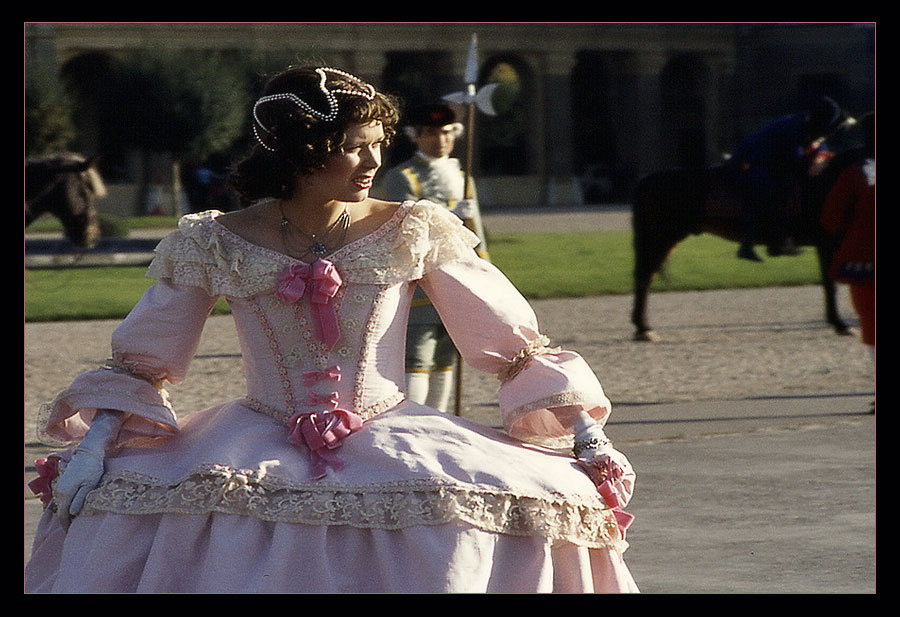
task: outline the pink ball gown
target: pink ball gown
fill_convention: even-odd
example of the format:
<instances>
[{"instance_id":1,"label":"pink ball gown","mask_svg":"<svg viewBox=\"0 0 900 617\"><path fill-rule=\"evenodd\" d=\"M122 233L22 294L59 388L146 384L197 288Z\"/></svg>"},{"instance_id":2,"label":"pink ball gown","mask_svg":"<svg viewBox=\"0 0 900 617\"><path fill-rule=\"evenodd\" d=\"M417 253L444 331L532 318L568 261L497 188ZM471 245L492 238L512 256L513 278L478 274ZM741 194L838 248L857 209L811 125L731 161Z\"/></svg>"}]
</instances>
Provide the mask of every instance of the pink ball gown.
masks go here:
<instances>
[{"instance_id":1,"label":"pink ball gown","mask_svg":"<svg viewBox=\"0 0 900 617\"><path fill-rule=\"evenodd\" d=\"M214 211L184 217L176 230L161 242L147 274L156 281L114 333L108 365L81 375L41 413L44 438L63 444L56 459L62 467L99 408L123 410L127 418L107 459L104 478L66 532L50 507L44 510L26 573L26 592L637 592L622 555L626 548L623 511L606 503L570 453L573 429L558 418L554 408L577 405L604 423L612 408L595 375L578 354L548 347L530 307L498 269L474 255L477 238L443 208L426 202L404 202L381 228L311 265L251 243L224 227ZM429 294L468 365L498 375L503 432L405 400L404 394L404 340L409 306L416 283ZM207 315L220 296L231 305L243 357L247 396L176 418L163 385L184 381ZM625 456L617 456L627 473L615 487L623 507L632 493L634 474Z\"/></svg>"}]
</instances>

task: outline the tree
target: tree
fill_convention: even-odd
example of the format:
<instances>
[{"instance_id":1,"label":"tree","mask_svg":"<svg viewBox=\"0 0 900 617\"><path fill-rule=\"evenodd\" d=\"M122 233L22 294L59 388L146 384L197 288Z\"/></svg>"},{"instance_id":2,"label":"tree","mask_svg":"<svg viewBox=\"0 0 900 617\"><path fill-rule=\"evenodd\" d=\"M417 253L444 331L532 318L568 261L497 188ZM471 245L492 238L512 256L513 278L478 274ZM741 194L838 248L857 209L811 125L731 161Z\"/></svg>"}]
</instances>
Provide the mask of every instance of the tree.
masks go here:
<instances>
[{"instance_id":1,"label":"tree","mask_svg":"<svg viewBox=\"0 0 900 617\"><path fill-rule=\"evenodd\" d=\"M104 108L102 116L113 134L127 147L145 153L167 153L173 157L172 195L180 194L180 167L185 162L200 163L212 155L229 149L245 132L249 95L242 64L225 53L199 50L152 50L134 54L112 66L102 102Z\"/></svg>"},{"instance_id":2,"label":"tree","mask_svg":"<svg viewBox=\"0 0 900 617\"><path fill-rule=\"evenodd\" d=\"M26 69L24 111L24 142L26 156L46 154L69 149L75 137L75 131L71 117L72 103L64 88L55 75L49 75L44 72Z\"/></svg>"}]
</instances>

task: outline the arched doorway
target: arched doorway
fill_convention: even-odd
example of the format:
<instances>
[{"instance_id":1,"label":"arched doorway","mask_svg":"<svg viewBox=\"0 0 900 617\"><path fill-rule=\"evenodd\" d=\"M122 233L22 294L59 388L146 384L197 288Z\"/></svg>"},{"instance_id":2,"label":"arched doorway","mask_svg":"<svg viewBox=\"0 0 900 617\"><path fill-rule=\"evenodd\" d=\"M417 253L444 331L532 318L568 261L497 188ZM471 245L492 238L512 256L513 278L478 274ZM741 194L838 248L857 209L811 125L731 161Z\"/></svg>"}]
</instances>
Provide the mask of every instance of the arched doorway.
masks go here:
<instances>
[{"instance_id":1,"label":"arched doorway","mask_svg":"<svg viewBox=\"0 0 900 617\"><path fill-rule=\"evenodd\" d=\"M710 72L704 59L697 54L680 54L670 59L664 67L660 77L661 99L661 122L664 153L671 167L700 167L708 165L707 105L710 87Z\"/></svg>"},{"instance_id":2,"label":"arched doorway","mask_svg":"<svg viewBox=\"0 0 900 617\"><path fill-rule=\"evenodd\" d=\"M451 93L452 85L455 81L452 77L452 56L449 52L433 51L392 51L386 53L387 62L382 75L383 89L400 99L403 115L408 110L417 106L438 101L444 96ZM388 152L385 163L386 168L405 160L415 152L414 143L400 131Z\"/></svg>"},{"instance_id":3,"label":"arched doorway","mask_svg":"<svg viewBox=\"0 0 900 617\"><path fill-rule=\"evenodd\" d=\"M610 66L610 52L589 50L577 53L570 81L572 113L573 174L578 178L584 201L588 203L601 203L609 200L626 190L617 140L616 129L617 120L613 111L613 79Z\"/></svg>"},{"instance_id":4,"label":"arched doorway","mask_svg":"<svg viewBox=\"0 0 900 617\"><path fill-rule=\"evenodd\" d=\"M512 55L503 54L492 57L483 64L479 86L495 83L499 84L493 94L492 100L496 113L495 117L479 113L476 117L478 150L479 154L477 165L482 174L488 176L517 176L532 173L532 158L529 151L529 131L532 126L533 82L530 70L522 60Z\"/></svg>"}]
</instances>

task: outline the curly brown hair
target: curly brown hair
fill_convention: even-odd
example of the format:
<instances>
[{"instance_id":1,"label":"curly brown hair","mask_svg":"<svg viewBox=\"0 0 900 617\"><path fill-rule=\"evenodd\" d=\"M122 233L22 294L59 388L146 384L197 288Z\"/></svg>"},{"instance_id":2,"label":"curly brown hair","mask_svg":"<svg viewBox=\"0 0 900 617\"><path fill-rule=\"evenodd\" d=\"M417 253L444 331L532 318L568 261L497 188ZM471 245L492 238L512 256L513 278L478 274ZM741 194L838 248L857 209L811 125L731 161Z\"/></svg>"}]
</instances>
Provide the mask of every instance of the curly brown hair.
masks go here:
<instances>
[{"instance_id":1,"label":"curly brown hair","mask_svg":"<svg viewBox=\"0 0 900 617\"><path fill-rule=\"evenodd\" d=\"M292 100L276 99L259 106L252 120L257 144L251 153L233 169L230 180L245 206L264 198L290 198L298 178L323 168L331 155L341 151L349 127L374 121L382 122L386 144L395 135L399 119L399 106L394 97L370 89L369 85L348 74L335 70L317 72L317 67L292 67L273 77L264 88L263 97L279 94L298 97L314 111L310 111ZM324 87L337 103L336 116L332 119L323 119L317 115L329 112L329 102L322 90L322 74L326 77Z\"/></svg>"}]
</instances>

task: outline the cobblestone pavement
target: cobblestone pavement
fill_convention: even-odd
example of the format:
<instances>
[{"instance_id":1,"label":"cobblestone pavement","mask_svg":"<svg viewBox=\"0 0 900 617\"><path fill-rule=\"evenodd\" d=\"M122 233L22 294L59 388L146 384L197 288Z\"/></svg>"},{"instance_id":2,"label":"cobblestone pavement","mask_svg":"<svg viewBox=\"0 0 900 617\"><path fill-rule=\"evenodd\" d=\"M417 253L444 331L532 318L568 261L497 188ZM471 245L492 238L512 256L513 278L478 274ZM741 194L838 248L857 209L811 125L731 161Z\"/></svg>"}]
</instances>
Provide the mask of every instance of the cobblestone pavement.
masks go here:
<instances>
[{"instance_id":1,"label":"cobblestone pavement","mask_svg":"<svg viewBox=\"0 0 900 617\"><path fill-rule=\"evenodd\" d=\"M821 289L812 286L751 290L658 293L651 297L652 321L663 339L656 343L634 343L628 318L631 304L630 296L545 300L533 302L541 327L553 345L579 351L594 369L614 406L704 400L875 392L872 364L856 337L836 335L824 324ZM32 443L34 413L41 402L51 400L77 373L94 367L109 356L109 338L118 321L103 321L25 324L25 440ZM211 317L186 383L169 389L173 403L183 413L243 394L243 375L236 334L229 316ZM496 426L496 379L464 368L462 415ZM844 292L838 299L846 314L850 303Z\"/></svg>"}]
</instances>

